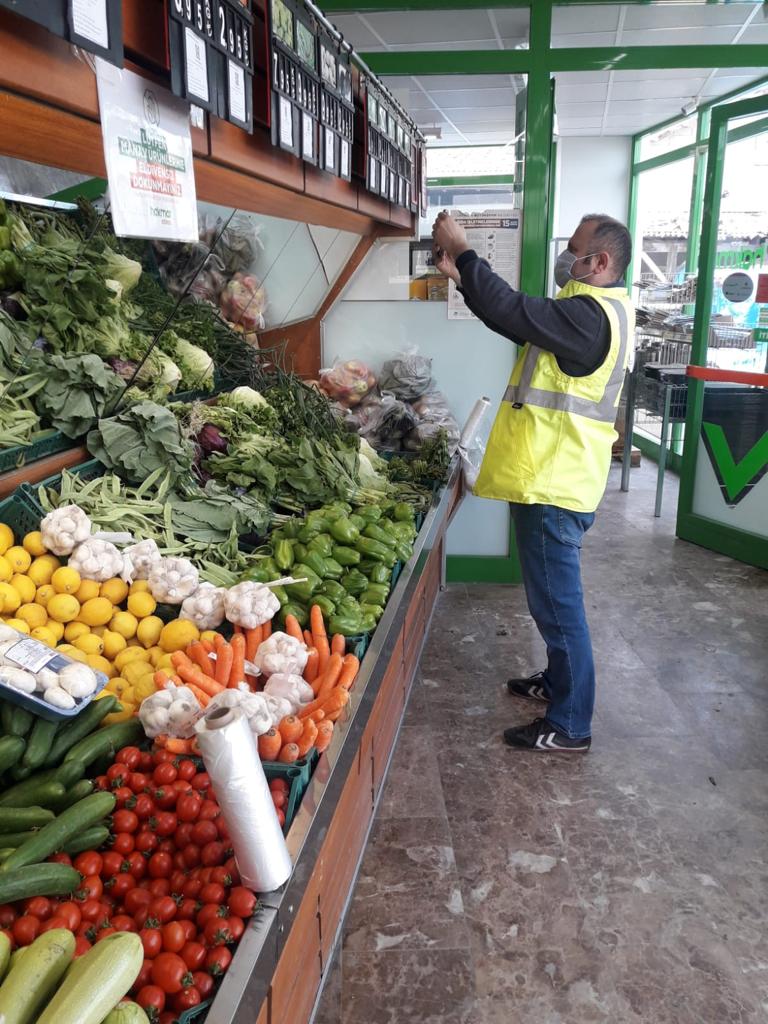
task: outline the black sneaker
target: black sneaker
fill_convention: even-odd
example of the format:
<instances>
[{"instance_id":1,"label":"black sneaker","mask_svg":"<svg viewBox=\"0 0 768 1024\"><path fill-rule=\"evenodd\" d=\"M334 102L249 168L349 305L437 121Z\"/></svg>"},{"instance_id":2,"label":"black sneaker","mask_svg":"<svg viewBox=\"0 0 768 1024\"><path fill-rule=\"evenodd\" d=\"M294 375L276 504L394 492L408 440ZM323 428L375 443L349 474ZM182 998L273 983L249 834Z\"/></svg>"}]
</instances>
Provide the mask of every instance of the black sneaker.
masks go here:
<instances>
[{"instance_id":1,"label":"black sneaker","mask_svg":"<svg viewBox=\"0 0 768 1024\"><path fill-rule=\"evenodd\" d=\"M591 745L591 738L579 739L572 739L557 731L543 718L538 718L528 725L510 728L504 731L504 741L509 745L516 748L548 752L585 752L589 750Z\"/></svg>"},{"instance_id":2,"label":"black sneaker","mask_svg":"<svg viewBox=\"0 0 768 1024\"><path fill-rule=\"evenodd\" d=\"M547 704L550 702L544 683L544 672L538 672L527 678L514 678L507 681L507 689L510 694L521 698Z\"/></svg>"}]
</instances>

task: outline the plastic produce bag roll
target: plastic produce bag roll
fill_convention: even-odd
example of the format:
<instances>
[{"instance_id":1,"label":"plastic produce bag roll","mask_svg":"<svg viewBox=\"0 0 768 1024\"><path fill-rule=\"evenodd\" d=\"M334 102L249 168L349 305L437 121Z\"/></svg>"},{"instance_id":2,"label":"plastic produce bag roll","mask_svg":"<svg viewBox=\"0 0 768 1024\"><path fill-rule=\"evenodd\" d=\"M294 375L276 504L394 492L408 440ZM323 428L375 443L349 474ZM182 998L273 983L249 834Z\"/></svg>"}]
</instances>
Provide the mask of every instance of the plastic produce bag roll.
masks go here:
<instances>
[{"instance_id":1,"label":"plastic produce bag roll","mask_svg":"<svg viewBox=\"0 0 768 1024\"><path fill-rule=\"evenodd\" d=\"M222 707L215 710L196 724L198 744L231 839L238 868L243 884L259 892L267 892L278 888L290 877L292 865L283 834L275 810L259 755L246 718L240 709Z\"/></svg>"},{"instance_id":2,"label":"plastic produce bag roll","mask_svg":"<svg viewBox=\"0 0 768 1024\"><path fill-rule=\"evenodd\" d=\"M459 442L459 447L465 450L469 449L475 439L478 428L486 413L490 405L490 401L486 396L478 399L472 409L462 430Z\"/></svg>"}]
</instances>

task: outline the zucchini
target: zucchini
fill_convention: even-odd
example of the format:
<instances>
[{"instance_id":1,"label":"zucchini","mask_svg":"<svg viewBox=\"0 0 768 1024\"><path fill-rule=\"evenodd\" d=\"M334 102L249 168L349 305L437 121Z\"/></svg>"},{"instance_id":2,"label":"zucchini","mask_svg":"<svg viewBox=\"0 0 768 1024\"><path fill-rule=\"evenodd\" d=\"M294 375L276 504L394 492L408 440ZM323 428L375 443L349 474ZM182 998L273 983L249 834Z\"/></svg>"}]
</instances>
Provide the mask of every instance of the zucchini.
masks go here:
<instances>
[{"instance_id":1,"label":"zucchini","mask_svg":"<svg viewBox=\"0 0 768 1024\"><path fill-rule=\"evenodd\" d=\"M78 960L77 971L68 974L38 1019L36 1024L100 1024L132 986L143 964L143 946L137 934L126 932L113 934L100 941Z\"/></svg>"},{"instance_id":2,"label":"zucchini","mask_svg":"<svg viewBox=\"0 0 768 1024\"><path fill-rule=\"evenodd\" d=\"M43 826L53 819L54 815L50 810L36 806L14 808L0 808L0 833L8 831L19 831ZM0 845L9 845L3 843L3 836L0 834Z\"/></svg>"},{"instance_id":3,"label":"zucchini","mask_svg":"<svg viewBox=\"0 0 768 1024\"><path fill-rule=\"evenodd\" d=\"M6 1024L32 1024L53 995L74 955L75 937L69 930L56 928L49 931L38 937L29 947L23 958L16 962L0 988L0 1019Z\"/></svg>"},{"instance_id":4,"label":"zucchini","mask_svg":"<svg viewBox=\"0 0 768 1024\"><path fill-rule=\"evenodd\" d=\"M149 1024L149 1019L142 1008L133 1002L122 1002L117 1005L107 1016L101 1024Z\"/></svg>"},{"instance_id":5,"label":"zucchini","mask_svg":"<svg viewBox=\"0 0 768 1024\"><path fill-rule=\"evenodd\" d=\"M14 705L9 702L3 702L0 708L0 716L4 733L9 736L25 737L33 725L34 720L34 716L24 708Z\"/></svg>"},{"instance_id":6,"label":"zucchini","mask_svg":"<svg viewBox=\"0 0 768 1024\"><path fill-rule=\"evenodd\" d=\"M0 982L4 978L7 972L11 955L11 944L9 939L5 932L0 932Z\"/></svg>"},{"instance_id":7,"label":"zucchini","mask_svg":"<svg viewBox=\"0 0 768 1024\"><path fill-rule=\"evenodd\" d=\"M63 812L20 847L0 867L0 875L28 865L38 863L61 848L74 837L99 821L113 810L116 802L115 795L107 792L98 792L84 798Z\"/></svg>"},{"instance_id":8,"label":"zucchini","mask_svg":"<svg viewBox=\"0 0 768 1024\"><path fill-rule=\"evenodd\" d=\"M0 739L0 772L4 772L13 766L17 764L23 753L26 745L24 739L18 736L10 735L6 735Z\"/></svg>"},{"instance_id":9,"label":"zucchini","mask_svg":"<svg viewBox=\"0 0 768 1024\"><path fill-rule=\"evenodd\" d=\"M110 835L110 828L105 824L98 824L88 828L71 839L63 848L64 852L71 855L85 851L98 849L105 844Z\"/></svg>"},{"instance_id":10,"label":"zucchini","mask_svg":"<svg viewBox=\"0 0 768 1024\"><path fill-rule=\"evenodd\" d=\"M43 765L49 767L59 764L71 748L91 734L99 725L106 715L117 710L118 701L115 695L110 694L93 701L70 722L61 728L57 733L50 750L44 760Z\"/></svg>"},{"instance_id":11,"label":"zucchini","mask_svg":"<svg viewBox=\"0 0 768 1024\"><path fill-rule=\"evenodd\" d=\"M51 803L55 803L63 797L66 791L65 787L61 782L42 780L38 776L17 784L4 792L0 798L0 807L25 807L30 805L48 807Z\"/></svg>"},{"instance_id":12,"label":"zucchini","mask_svg":"<svg viewBox=\"0 0 768 1024\"><path fill-rule=\"evenodd\" d=\"M77 890L81 882L81 875L70 866L56 863L46 863L26 867L12 872L0 873L0 903L5 903L40 895L54 895L67 894Z\"/></svg>"},{"instance_id":13,"label":"zucchini","mask_svg":"<svg viewBox=\"0 0 768 1024\"><path fill-rule=\"evenodd\" d=\"M33 770L42 765L53 743L58 726L57 722L52 722L38 717L34 724L26 742L26 747L22 759L22 765Z\"/></svg>"},{"instance_id":14,"label":"zucchini","mask_svg":"<svg viewBox=\"0 0 768 1024\"><path fill-rule=\"evenodd\" d=\"M65 758L65 764L72 760L78 760L87 766L102 756L108 756L113 759L116 753L124 746L134 744L145 735L139 718L134 718L127 721L114 724L98 730L70 748ZM102 698L96 703L100 703L107 698Z\"/></svg>"},{"instance_id":15,"label":"zucchini","mask_svg":"<svg viewBox=\"0 0 768 1024\"><path fill-rule=\"evenodd\" d=\"M8 970L12 969L21 958L24 953L28 950L29 946L22 946L13 951L11 955Z\"/></svg>"}]
</instances>

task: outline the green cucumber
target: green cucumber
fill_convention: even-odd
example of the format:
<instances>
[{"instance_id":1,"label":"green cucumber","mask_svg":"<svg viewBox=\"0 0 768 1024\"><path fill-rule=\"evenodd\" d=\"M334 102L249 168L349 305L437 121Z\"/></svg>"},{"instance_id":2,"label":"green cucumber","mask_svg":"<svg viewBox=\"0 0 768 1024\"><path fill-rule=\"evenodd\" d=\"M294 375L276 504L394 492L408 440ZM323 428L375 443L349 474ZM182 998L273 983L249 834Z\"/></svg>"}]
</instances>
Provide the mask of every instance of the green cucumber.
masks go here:
<instances>
[{"instance_id":1,"label":"green cucumber","mask_svg":"<svg viewBox=\"0 0 768 1024\"><path fill-rule=\"evenodd\" d=\"M79 833L74 837L64 846L63 851L70 855L76 854L84 851L97 849L105 844L110 835L110 828L106 825L99 824L90 827Z\"/></svg>"},{"instance_id":2,"label":"green cucumber","mask_svg":"<svg viewBox=\"0 0 768 1024\"><path fill-rule=\"evenodd\" d=\"M25 867L12 872L0 873L0 903L12 902L38 895L59 895L74 892L80 886L81 876L76 870L67 865L55 863L46 863Z\"/></svg>"},{"instance_id":3,"label":"green cucumber","mask_svg":"<svg viewBox=\"0 0 768 1024\"><path fill-rule=\"evenodd\" d=\"M4 932L0 932L0 982L4 978L7 972L10 961L11 953L11 945L10 940Z\"/></svg>"},{"instance_id":4,"label":"green cucumber","mask_svg":"<svg viewBox=\"0 0 768 1024\"><path fill-rule=\"evenodd\" d=\"M32 778L20 783L8 790L0 796L0 806L7 807L23 807L32 805L37 806L48 807L51 803L55 803L63 797L66 791L65 787L61 782L47 781L42 781L38 778Z\"/></svg>"},{"instance_id":5,"label":"green cucumber","mask_svg":"<svg viewBox=\"0 0 768 1024\"><path fill-rule=\"evenodd\" d=\"M5 849L9 848L14 849L22 845L36 834L37 829L28 829L30 830L12 833L4 833L0 835L0 848Z\"/></svg>"},{"instance_id":6,"label":"green cucumber","mask_svg":"<svg viewBox=\"0 0 768 1024\"><path fill-rule=\"evenodd\" d=\"M127 721L114 724L98 730L70 748L65 758L65 763L77 759L87 766L104 755L114 758L115 754L124 746L131 745L143 738L144 734L143 728L138 718L134 718Z\"/></svg>"},{"instance_id":7,"label":"green cucumber","mask_svg":"<svg viewBox=\"0 0 768 1024\"><path fill-rule=\"evenodd\" d=\"M5 847L0 849L0 865L15 851L15 847Z\"/></svg>"},{"instance_id":8,"label":"green cucumber","mask_svg":"<svg viewBox=\"0 0 768 1024\"><path fill-rule=\"evenodd\" d=\"M50 810L37 806L29 806L14 808L0 808L0 833L41 827L53 819L54 815ZM2 842L2 835L0 835L0 845Z\"/></svg>"},{"instance_id":9,"label":"green cucumber","mask_svg":"<svg viewBox=\"0 0 768 1024\"><path fill-rule=\"evenodd\" d=\"M0 772L4 772L13 766L17 764L23 753L26 745L25 740L21 737L13 735L6 735L0 739Z\"/></svg>"},{"instance_id":10,"label":"green cucumber","mask_svg":"<svg viewBox=\"0 0 768 1024\"><path fill-rule=\"evenodd\" d=\"M68 789L60 802L56 804L53 810L58 814L80 800L91 794L94 790L94 782L89 779L81 779ZM0 832L0 842L3 836Z\"/></svg>"},{"instance_id":11,"label":"green cucumber","mask_svg":"<svg viewBox=\"0 0 768 1024\"><path fill-rule=\"evenodd\" d=\"M50 750L42 764L46 767L51 767L60 763L71 748L94 732L106 715L117 710L117 697L111 694L93 701L70 722L64 726L58 731Z\"/></svg>"},{"instance_id":12,"label":"green cucumber","mask_svg":"<svg viewBox=\"0 0 768 1024\"><path fill-rule=\"evenodd\" d=\"M116 799L112 793L99 792L87 796L63 812L50 823L41 829L0 866L0 873L9 872L28 865L41 862L50 855L62 849L65 844L88 827L97 823L114 809Z\"/></svg>"},{"instance_id":13,"label":"green cucumber","mask_svg":"<svg viewBox=\"0 0 768 1024\"><path fill-rule=\"evenodd\" d=\"M22 759L22 766L33 770L42 765L49 752L58 728L58 722L51 722L44 719L37 718L27 739L27 744Z\"/></svg>"},{"instance_id":14,"label":"green cucumber","mask_svg":"<svg viewBox=\"0 0 768 1024\"><path fill-rule=\"evenodd\" d=\"M10 736L25 737L33 725L34 720L34 716L24 708L14 705L9 702L3 702L0 708L0 719L2 722L3 732Z\"/></svg>"},{"instance_id":15,"label":"green cucumber","mask_svg":"<svg viewBox=\"0 0 768 1024\"><path fill-rule=\"evenodd\" d=\"M75 935L64 928L49 931L38 937L29 947L23 958L14 965L0 988L0 1019L6 1024L31 1024L53 996L67 968L73 959L75 947Z\"/></svg>"}]
</instances>

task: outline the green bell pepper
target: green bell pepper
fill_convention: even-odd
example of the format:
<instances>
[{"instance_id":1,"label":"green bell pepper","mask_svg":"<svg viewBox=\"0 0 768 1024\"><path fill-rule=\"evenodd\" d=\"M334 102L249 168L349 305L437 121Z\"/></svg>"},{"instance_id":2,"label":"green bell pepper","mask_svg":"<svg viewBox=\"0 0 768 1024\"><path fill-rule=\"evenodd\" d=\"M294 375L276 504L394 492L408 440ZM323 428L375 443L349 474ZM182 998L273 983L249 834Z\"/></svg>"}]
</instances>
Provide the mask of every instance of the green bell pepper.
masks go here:
<instances>
[{"instance_id":1,"label":"green bell pepper","mask_svg":"<svg viewBox=\"0 0 768 1024\"><path fill-rule=\"evenodd\" d=\"M372 614L377 622L383 614L384 608L380 605L366 603L361 601L360 605L363 615Z\"/></svg>"},{"instance_id":2,"label":"green bell pepper","mask_svg":"<svg viewBox=\"0 0 768 1024\"><path fill-rule=\"evenodd\" d=\"M345 545L352 545L360 536L360 532L358 528L346 518L340 518L331 524L329 532L337 543Z\"/></svg>"},{"instance_id":3,"label":"green bell pepper","mask_svg":"<svg viewBox=\"0 0 768 1024\"><path fill-rule=\"evenodd\" d=\"M376 523L382 518L382 512L379 507L370 505L355 508L355 514L364 519L368 523Z\"/></svg>"},{"instance_id":4,"label":"green bell pepper","mask_svg":"<svg viewBox=\"0 0 768 1024\"><path fill-rule=\"evenodd\" d=\"M353 514L348 517L350 522L360 530L364 529L367 521L357 514Z\"/></svg>"},{"instance_id":5,"label":"green bell pepper","mask_svg":"<svg viewBox=\"0 0 768 1024\"><path fill-rule=\"evenodd\" d=\"M280 570L284 572L290 569L294 562L294 557L293 542L286 539L277 541L279 542L274 546L274 560Z\"/></svg>"},{"instance_id":6,"label":"green bell pepper","mask_svg":"<svg viewBox=\"0 0 768 1024\"><path fill-rule=\"evenodd\" d=\"M366 589L359 597L359 602L376 605L385 605L388 598L390 589L388 585L382 584L370 584Z\"/></svg>"},{"instance_id":7,"label":"green bell pepper","mask_svg":"<svg viewBox=\"0 0 768 1024\"><path fill-rule=\"evenodd\" d=\"M298 579L306 577L305 582L285 585L285 589L291 600L305 603L309 603L314 593L319 590L322 581L316 572L306 563L296 563L292 568L292 575Z\"/></svg>"},{"instance_id":8,"label":"green bell pepper","mask_svg":"<svg viewBox=\"0 0 768 1024\"><path fill-rule=\"evenodd\" d=\"M319 592L332 600L336 604L348 596L346 591L340 582L333 579L329 579L322 582Z\"/></svg>"},{"instance_id":9,"label":"green bell pepper","mask_svg":"<svg viewBox=\"0 0 768 1024\"><path fill-rule=\"evenodd\" d=\"M359 603L356 598L348 594L337 604L337 611L342 614L351 615L361 615Z\"/></svg>"},{"instance_id":10,"label":"green bell pepper","mask_svg":"<svg viewBox=\"0 0 768 1024\"><path fill-rule=\"evenodd\" d=\"M326 595L320 594L315 594L312 598L312 604L319 606L323 614L326 619L335 614L336 610L336 603Z\"/></svg>"},{"instance_id":11,"label":"green bell pepper","mask_svg":"<svg viewBox=\"0 0 768 1024\"><path fill-rule=\"evenodd\" d=\"M290 601L282 606L278 614L278 620L283 627L288 614L293 615L297 620L302 629L308 626L310 617L307 608L300 604L295 602Z\"/></svg>"},{"instance_id":12,"label":"green bell pepper","mask_svg":"<svg viewBox=\"0 0 768 1024\"><path fill-rule=\"evenodd\" d=\"M276 579L284 575L278 566L273 557L269 556L262 559L260 564L263 569L270 573L269 579Z\"/></svg>"},{"instance_id":13,"label":"green bell pepper","mask_svg":"<svg viewBox=\"0 0 768 1024\"><path fill-rule=\"evenodd\" d=\"M413 545L405 542L399 542L395 547L395 552L399 561L404 563L409 560L413 552Z\"/></svg>"},{"instance_id":14,"label":"green bell pepper","mask_svg":"<svg viewBox=\"0 0 768 1024\"><path fill-rule=\"evenodd\" d=\"M405 523L396 522L388 525L387 529L391 536L398 540L412 542L417 535L417 531L409 524Z\"/></svg>"},{"instance_id":15,"label":"green bell pepper","mask_svg":"<svg viewBox=\"0 0 768 1024\"><path fill-rule=\"evenodd\" d=\"M311 540L307 546L310 551L318 552L323 558L327 558L332 555L334 544L333 539L328 533L318 534L318 535Z\"/></svg>"},{"instance_id":16,"label":"green bell pepper","mask_svg":"<svg viewBox=\"0 0 768 1024\"><path fill-rule=\"evenodd\" d=\"M359 594L364 592L369 585L368 579L358 569L352 569L343 576L340 583L348 594Z\"/></svg>"},{"instance_id":17,"label":"green bell pepper","mask_svg":"<svg viewBox=\"0 0 768 1024\"><path fill-rule=\"evenodd\" d=\"M391 571L386 566L379 562L373 562L370 570L365 573L372 584L382 584L389 583L391 576Z\"/></svg>"},{"instance_id":18,"label":"green bell pepper","mask_svg":"<svg viewBox=\"0 0 768 1024\"><path fill-rule=\"evenodd\" d=\"M344 567L349 567L357 565L361 562L361 554L353 548L340 545L335 545L331 553L334 560Z\"/></svg>"},{"instance_id":19,"label":"green bell pepper","mask_svg":"<svg viewBox=\"0 0 768 1024\"><path fill-rule=\"evenodd\" d=\"M365 537L360 537L355 544L356 549L362 554L391 567L397 562L397 556L392 548L376 540Z\"/></svg>"},{"instance_id":20,"label":"green bell pepper","mask_svg":"<svg viewBox=\"0 0 768 1024\"><path fill-rule=\"evenodd\" d=\"M324 558L325 566L325 571L323 575L324 580L329 578L339 580L343 576L345 569L337 560L332 557Z\"/></svg>"},{"instance_id":21,"label":"green bell pepper","mask_svg":"<svg viewBox=\"0 0 768 1024\"><path fill-rule=\"evenodd\" d=\"M362 614L360 632L365 633L369 633L374 631L376 627L376 620L374 616L369 613Z\"/></svg>"},{"instance_id":22,"label":"green bell pepper","mask_svg":"<svg viewBox=\"0 0 768 1024\"><path fill-rule=\"evenodd\" d=\"M286 606L289 602L289 598L286 590L284 586L278 586L270 588L282 608Z\"/></svg>"},{"instance_id":23,"label":"green bell pepper","mask_svg":"<svg viewBox=\"0 0 768 1024\"><path fill-rule=\"evenodd\" d=\"M322 527L320 523L314 524L307 522L298 533L297 540L304 544L308 544L313 538L323 532Z\"/></svg>"},{"instance_id":24,"label":"green bell pepper","mask_svg":"<svg viewBox=\"0 0 768 1024\"><path fill-rule=\"evenodd\" d=\"M303 562L309 550L308 546L297 540L293 545L294 560Z\"/></svg>"},{"instance_id":25,"label":"green bell pepper","mask_svg":"<svg viewBox=\"0 0 768 1024\"><path fill-rule=\"evenodd\" d=\"M305 556L303 564L307 566L322 580L327 574L326 569L326 560L317 552L310 549Z\"/></svg>"},{"instance_id":26,"label":"green bell pepper","mask_svg":"<svg viewBox=\"0 0 768 1024\"><path fill-rule=\"evenodd\" d=\"M337 613L331 616L328 626L329 632L333 635L340 634L344 636L353 636L358 634L362 631L363 618L359 611L356 616Z\"/></svg>"},{"instance_id":27,"label":"green bell pepper","mask_svg":"<svg viewBox=\"0 0 768 1024\"><path fill-rule=\"evenodd\" d=\"M268 571L264 566L259 564L249 568L241 575L239 582L250 581L261 583L269 582L273 578L273 574Z\"/></svg>"},{"instance_id":28,"label":"green bell pepper","mask_svg":"<svg viewBox=\"0 0 768 1024\"><path fill-rule=\"evenodd\" d=\"M282 531L284 532L286 538L294 540L297 539L299 533L305 524L301 519L294 517L285 522L282 527Z\"/></svg>"},{"instance_id":29,"label":"green bell pepper","mask_svg":"<svg viewBox=\"0 0 768 1024\"><path fill-rule=\"evenodd\" d=\"M363 536L392 548L395 546L395 538L379 526L375 524L368 524L363 531Z\"/></svg>"},{"instance_id":30,"label":"green bell pepper","mask_svg":"<svg viewBox=\"0 0 768 1024\"><path fill-rule=\"evenodd\" d=\"M406 502L397 502L392 511L393 518L397 521L407 523L413 523L415 519L415 512L413 506Z\"/></svg>"},{"instance_id":31,"label":"green bell pepper","mask_svg":"<svg viewBox=\"0 0 768 1024\"><path fill-rule=\"evenodd\" d=\"M0 226L0 249L5 250L9 250L11 247L10 228L7 226Z\"/></svg>"}]
</instances>

